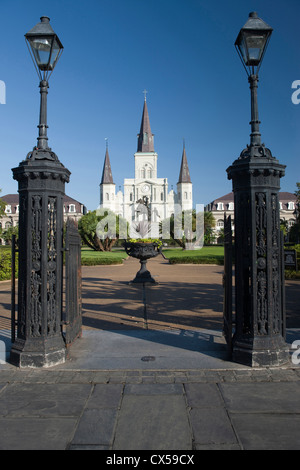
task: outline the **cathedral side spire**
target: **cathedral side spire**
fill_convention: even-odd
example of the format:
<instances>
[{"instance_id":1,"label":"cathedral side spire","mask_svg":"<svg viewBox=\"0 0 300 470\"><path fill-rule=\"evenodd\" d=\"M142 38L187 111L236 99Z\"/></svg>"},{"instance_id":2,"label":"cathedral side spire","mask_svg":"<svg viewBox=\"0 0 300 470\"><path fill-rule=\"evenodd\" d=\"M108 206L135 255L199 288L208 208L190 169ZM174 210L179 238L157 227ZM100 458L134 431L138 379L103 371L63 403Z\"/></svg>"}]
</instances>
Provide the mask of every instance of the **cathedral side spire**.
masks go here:
<instances>
[{"instance_id":1,"label":"cathedral side spire","mask_svg":"<svg viewBox=\"0 0 300 470\"><path fill-rule=\"evenodd\" d=\"M110 161L107 142L106 140L106 149L105 158L102 175L101 184L114 184L112 174Z\"/></svg>"},{"instance_id":2,"label":"cathedral side spire","mask_svg":"<svg viewBox=\"0 0 300 470\"><path fill-rule=\"evenodd\" d=\"M147 105L146 98L146 91L144 91L145 95L144 102L143 112L141 124L140 131L138 135L138 145L137 152L154 152L154 140L153 138L154 136L151 131L150 123Z\"/></svg>"},{"instance_id":3,"label":"cathedral side spire","mask_svg":"<svg viewBox=\"0 0 300 470\"><path fill-rule=\"evenodd\" d=\"M181 166L180 171L178 183L191 183L190 174L187 159L185 148L185 142L184 144L182 156Z\"/></svg>"}]
</instances>

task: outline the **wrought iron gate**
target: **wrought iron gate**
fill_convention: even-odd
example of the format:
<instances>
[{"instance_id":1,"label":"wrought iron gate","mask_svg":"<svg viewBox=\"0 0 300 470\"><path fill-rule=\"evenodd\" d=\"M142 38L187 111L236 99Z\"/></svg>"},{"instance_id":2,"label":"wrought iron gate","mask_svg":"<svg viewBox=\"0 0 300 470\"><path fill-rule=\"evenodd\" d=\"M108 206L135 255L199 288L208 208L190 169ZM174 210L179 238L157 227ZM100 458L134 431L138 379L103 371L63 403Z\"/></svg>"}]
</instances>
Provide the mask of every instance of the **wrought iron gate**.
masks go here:
<instances>
[{"instance_id":1,"label":"wrought iron gate","mask_svg":"<svg viewBox=\"0 0 300 470\"><path fill-rule=\"evenodd\" d=\"M230 353L232 349L232 327L233 323L232 318L232 309L233 305L232 298L232 237L231 220L231 216L227 217L225 213L224 218L224 269L223 282L224 292L223 315L223 333L227 343Z\"/></svg>"},{"instance_id":2,"label":"wrought iron gate","mask_svg":"<svg viewBox=\"0 0 300 470\"><path fill-rule=\"evenodd\" d=\"M66 297L65 324L65 338L66 346L70 345L76 338L81 336L82 330L82 307L81 284L81 242L78 230L73 220L68 219L66 228L65 247L65 267Z\"/></svg>"}]
</instances>

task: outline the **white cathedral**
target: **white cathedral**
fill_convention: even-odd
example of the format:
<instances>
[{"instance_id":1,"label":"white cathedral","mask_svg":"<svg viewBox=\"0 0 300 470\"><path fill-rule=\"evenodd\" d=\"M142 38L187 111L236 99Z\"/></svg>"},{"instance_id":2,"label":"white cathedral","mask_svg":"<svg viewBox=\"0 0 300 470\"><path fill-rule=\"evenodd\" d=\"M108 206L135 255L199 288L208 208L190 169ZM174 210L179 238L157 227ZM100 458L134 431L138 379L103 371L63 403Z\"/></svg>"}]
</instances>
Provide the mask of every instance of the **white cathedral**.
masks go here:
<instances>
[{"instance_id":1,"label":"white cathedral","mask_svg":"<svg viewBox=\"0 0 300 470\"><path fill-rule=\"evenodd\" d=\"M141 124L138 136L137 150L134 155L135 163L135 174L134 178L124 178L124 194L120 191L116 192L116 186L113 180L109 155L107 146L106 151L100 187L100 208L106 208L123 217L130 223L135 220L138 220L138 208L140 203L144 202L150 210L151 216L151 221L158 222L170 217L176 210L179 206L183 210L191 210L193 206L192 184L187 161L185 145L183 149L176 194L173 190L169 191L167 178L159 178L157 172L157 165L158 155L154 149L154 136L151 131L150 123L146 99L145 97Z\"/></svg>"}]
</instances>

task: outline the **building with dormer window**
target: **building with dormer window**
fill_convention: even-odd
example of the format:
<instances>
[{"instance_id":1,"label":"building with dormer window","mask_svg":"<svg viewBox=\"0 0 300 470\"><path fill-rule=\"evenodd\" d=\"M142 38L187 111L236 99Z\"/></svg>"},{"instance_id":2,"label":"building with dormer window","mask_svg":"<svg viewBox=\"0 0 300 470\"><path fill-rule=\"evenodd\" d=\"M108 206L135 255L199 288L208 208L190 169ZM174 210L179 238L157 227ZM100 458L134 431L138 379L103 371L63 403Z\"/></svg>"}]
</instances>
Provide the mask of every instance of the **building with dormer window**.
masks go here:
<instances>
[{"instance_id":1,"label":"building with dormer window","mask_svg":"<svg viewBox=\"0 0 300 470\"><path fill-rule=\"evenodd\" d=\"M235 193L231 192L213 201L209 204L205 206L205 211L213 212L212 213L216 222L215 231L216 238L218 238L218 234L223 227L224 229L224 215L226 212L226 216L231 216L233 233L234 233L234 194ZM296 198L295 194L288 192L279 192L279 198L280 220L287 223L287 226L290 228L296 221L295 206L296 208Z\"/></svg>"},{"instance_id":2,"label":"building with dormer window","mask_svg":"<svg viewBox=\"0 0 300 470\"><path fill-rule=\"evenodd\" d=\"M0 226L4 231L10 227L14 227L18 225L19 215L19 194L8 194L0 198L6 203L5 209L5 213L0 220ZM87 212L86 208L83 204L76 200L66 195L65 195L63 200L63 204L64 222L66 222L68 218L71 218L77 222ZM0 244L4 243L0 234Z\"/></svg>"}]
</instances>

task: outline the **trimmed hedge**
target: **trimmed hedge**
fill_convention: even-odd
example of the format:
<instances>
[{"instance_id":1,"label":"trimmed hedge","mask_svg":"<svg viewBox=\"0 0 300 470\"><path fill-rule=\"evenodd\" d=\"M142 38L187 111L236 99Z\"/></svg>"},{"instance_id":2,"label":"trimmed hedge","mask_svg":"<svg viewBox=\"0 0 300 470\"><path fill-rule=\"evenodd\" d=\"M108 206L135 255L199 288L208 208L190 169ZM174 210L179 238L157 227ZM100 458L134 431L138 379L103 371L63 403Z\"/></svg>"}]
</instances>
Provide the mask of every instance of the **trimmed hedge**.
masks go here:
<instances>
[{"instance_id":1,"label":"trimmed hedge","mask_svg":"<svg viewBox=\"0 0 300 470\"><path fill-rule=\"evenodd\" d=\"M213 258L209 257L207 258L203 257L181 256L179 257L173 256L169 258L169 263L172 264L207 264L224 265L224 258Z\"/></svg>"},{"instance_id":2,"label":"trimmed hedge","mask_svg":"<svg viewBox=\"0 0 300 470\"><path fill-rule=\"evenodd\" d=\"M285 279L288 280L300 280L300 271L290 270L285 270Z\"/></svg>"},{"instance_id":3,"label":"trimmed hedge","mask_svg":"<svg viewBox=\"0 0 300 470\"><path fill-rule=\"evenodd\" d=\"M11 251L9 250L0 250L0 281L6 280L10 280L11 278ZM16 279L18 276L18 255L16 252Z\"/></svg>"},{"instance_id":4,"label":"trimmed hedge","mask_svg":"<svg viewBox=\"0 0 300 470\"><path fill-rule=\"evenodd\" d=\"M100 258L94 257L96 258L82 258L81 261L81 265L84 266L107 265L118 265L123 264L123 259L99 257Z\"/></svg>"}]
</instances>

